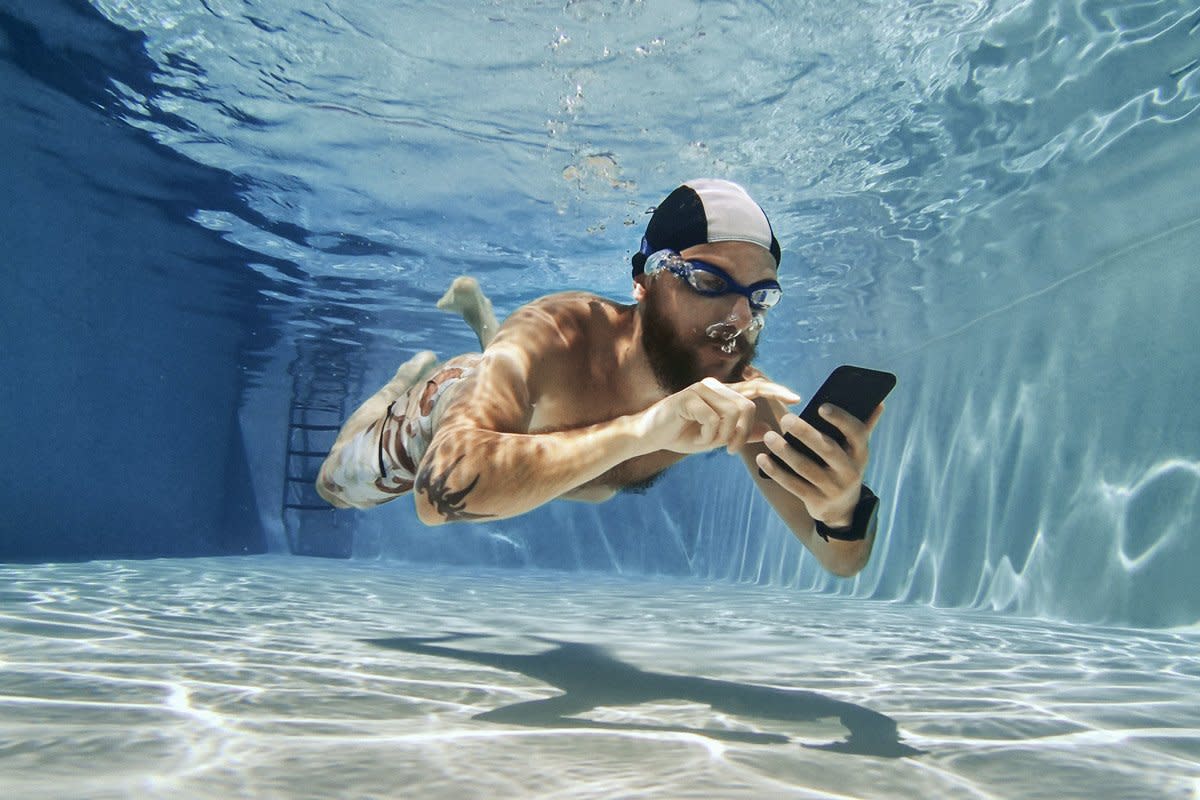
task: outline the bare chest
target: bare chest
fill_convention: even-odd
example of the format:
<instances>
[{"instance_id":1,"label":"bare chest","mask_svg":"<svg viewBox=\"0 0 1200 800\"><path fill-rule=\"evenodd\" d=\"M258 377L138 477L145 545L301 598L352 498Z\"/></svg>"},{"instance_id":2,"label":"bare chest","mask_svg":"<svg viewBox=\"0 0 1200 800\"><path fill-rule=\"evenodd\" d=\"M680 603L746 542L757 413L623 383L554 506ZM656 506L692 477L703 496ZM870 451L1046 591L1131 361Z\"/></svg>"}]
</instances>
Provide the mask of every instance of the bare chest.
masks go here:
<instances>
[{"instance_id":1,"label":"bare chest","mask_svg":"<svg viewBox=\"0 0 1200 800\"><path fill-rule=\"evenodd\" d=\"M533 433L576 429L606 422L643 411L665 395L661 392L623 385L620 374L602 374L584 370L561 376L540 395L534 407L529 429ZM628 460L579 488L618 490L643 484L682 458L681 454L665 451L659 451Z\"/></svg>"}]
</instances>

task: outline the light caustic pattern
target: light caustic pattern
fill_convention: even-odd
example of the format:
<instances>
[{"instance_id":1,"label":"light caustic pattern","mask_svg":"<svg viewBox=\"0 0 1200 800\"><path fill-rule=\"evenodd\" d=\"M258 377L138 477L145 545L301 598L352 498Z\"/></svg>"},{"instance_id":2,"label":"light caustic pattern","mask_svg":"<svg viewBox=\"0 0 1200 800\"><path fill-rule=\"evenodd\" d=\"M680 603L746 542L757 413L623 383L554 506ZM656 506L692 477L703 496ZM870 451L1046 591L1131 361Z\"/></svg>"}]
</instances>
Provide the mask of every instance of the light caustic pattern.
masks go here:
<instances>
[{"instance_id":1,"label":"light caustic pattern","mask_svg":"<svg viewBox=\"0 0 1200 800\"><path fill-rule=\"evenodd\" d=\"M347 564L268 558L42 565L0 568L0 788L13 797L614 797L640 792L666 797L1190 797L1200 779L1200 635L1066 626L742 586L519 571L456 572L399 565Z\"/></svg>"}]
</instances>

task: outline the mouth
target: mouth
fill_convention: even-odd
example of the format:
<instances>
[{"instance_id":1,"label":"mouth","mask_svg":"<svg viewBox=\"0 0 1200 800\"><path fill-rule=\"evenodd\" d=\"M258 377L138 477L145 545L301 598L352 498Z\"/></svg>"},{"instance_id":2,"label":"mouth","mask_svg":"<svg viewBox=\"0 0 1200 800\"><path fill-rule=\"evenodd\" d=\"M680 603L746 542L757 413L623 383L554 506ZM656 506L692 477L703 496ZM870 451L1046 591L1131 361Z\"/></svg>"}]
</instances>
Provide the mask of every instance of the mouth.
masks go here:
<instances>
[{"instance_id":1,"label":"mouth","mask_svg":"<svg viewBox=\"0 0 1200 800\"><path fill-rule=\"evenodd\" d=\"M747 325L738 325L731 319L708 326L705 330L705 337L725 356L735 356L742 355L753 347L753 340L763 326L761 317L756 317Z\"/></svg>"},{"instance_id":2,"label":"mouth","mask_svg":"<svg viewBox=\"0 0 1200 800\"><path fill-rule=\"evenodd\" d=\"M707 342L709 350L715 354L720 360L733 360L739 358L743 355L743 348L739 346L735 339L727 342L711 341Z\"/></svg>"}]
</instances>

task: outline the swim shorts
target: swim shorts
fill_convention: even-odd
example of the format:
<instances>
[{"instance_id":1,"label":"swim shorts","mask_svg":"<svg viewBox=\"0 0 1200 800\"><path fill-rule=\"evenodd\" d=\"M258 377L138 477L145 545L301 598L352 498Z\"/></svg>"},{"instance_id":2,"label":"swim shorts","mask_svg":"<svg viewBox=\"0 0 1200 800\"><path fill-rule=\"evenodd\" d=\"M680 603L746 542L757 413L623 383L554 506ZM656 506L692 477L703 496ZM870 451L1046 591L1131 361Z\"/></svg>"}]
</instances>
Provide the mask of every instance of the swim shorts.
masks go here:
<instances>
[{"instance_id":1,"label":"swim shorts","mask_svg":"<svg viewBox=\"0 0 1200 800\"><path fill-rule=\"evenodd\" d=\"M363 508L381 504L413 490L420 463L431 442L452 388L472 374L483 357L479 352L456 356L435 369L427 379L420 381L389 405L383 418L374 422L345 444L330 473L323 480L325 488L352 506Z\"/></svg>"}]
</instances>

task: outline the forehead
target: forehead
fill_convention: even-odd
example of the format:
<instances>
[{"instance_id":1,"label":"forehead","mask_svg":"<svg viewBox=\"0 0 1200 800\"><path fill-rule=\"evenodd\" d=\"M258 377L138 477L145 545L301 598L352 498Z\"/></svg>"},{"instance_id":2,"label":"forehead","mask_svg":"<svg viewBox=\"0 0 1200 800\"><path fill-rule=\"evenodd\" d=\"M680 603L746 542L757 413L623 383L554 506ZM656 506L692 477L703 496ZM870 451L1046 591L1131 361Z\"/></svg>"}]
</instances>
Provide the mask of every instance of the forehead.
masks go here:
<instances>
[{"instance_id":1,"label":"forehead","mask_svg":"<svg viewBox=\"0 0 1200 800\"><path fill-rule=\"evenodd\" d=\"M747 285L759 281L777 278L777 269L774 259L769 251L758 245L749 242L725 241L697 245L683 250L680 255L687 259L694 259L708 262L723 269L740 282Z\"/></svg>"}]
</instances>

